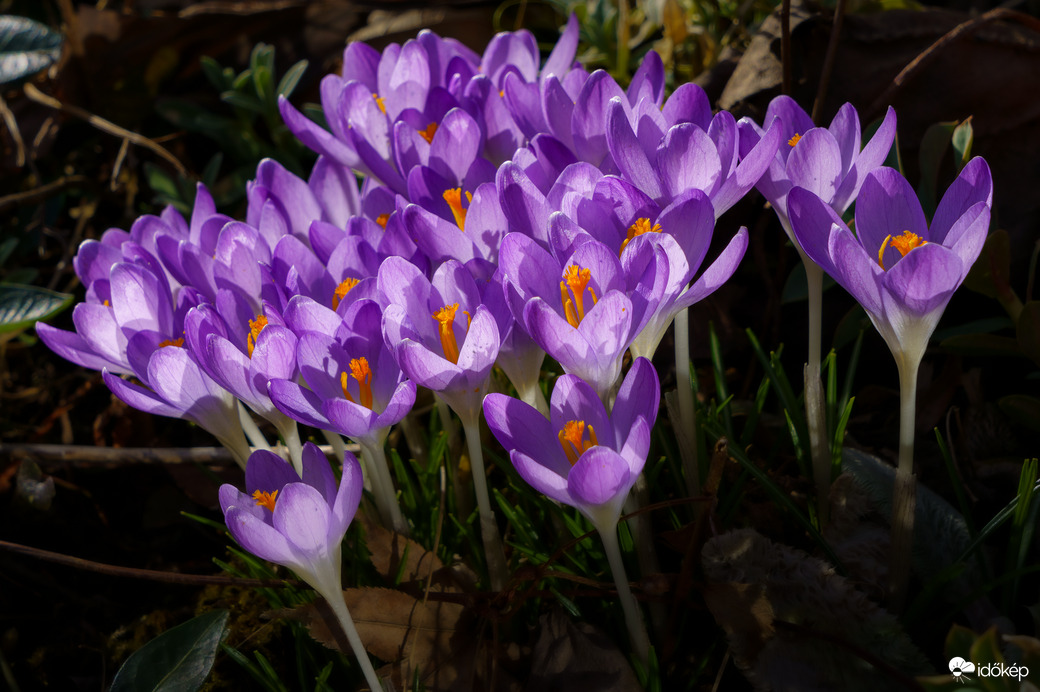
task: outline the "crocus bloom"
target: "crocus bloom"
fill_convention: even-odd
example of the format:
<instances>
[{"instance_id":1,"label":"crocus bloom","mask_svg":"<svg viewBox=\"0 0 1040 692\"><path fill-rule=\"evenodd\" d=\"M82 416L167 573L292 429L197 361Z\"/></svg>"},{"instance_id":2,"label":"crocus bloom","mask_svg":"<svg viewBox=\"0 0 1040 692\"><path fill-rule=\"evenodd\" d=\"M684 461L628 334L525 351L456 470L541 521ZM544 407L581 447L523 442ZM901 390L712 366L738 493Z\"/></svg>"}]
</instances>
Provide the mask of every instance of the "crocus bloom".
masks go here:
<instances>
[{"instance_id":1,"label":"crocus bloom","mask_svg":"<svg viewBox=\"0 0 1040 692\"><path fill-rule=\"evenodd\" d=\"M549 420L528 404L501 394L489 394L484 401L485 417L492 432L507 451L516 470L527 483L550 498L579 509L600 532L613 532L628 493L644 466L650 442L650 432L658 411L660 392L659 380L651 363L644 358L637 358L622 383L612 410L609 415L594 389L576 375L562 375L556 382L551 399Z\"/></svg>"},{"instance_id":2,"label":"crocus bloom","mask_svg":"<svg viewBox=\"0 0 1040 692\"><path fill-rule=\"evenodd\" d=\"M805 253L857 299L897 358L917 366L931 335L954 290L961 284L982 248L988 227L992 200L992 178L985 160L975 157L964 168L943 197L929 226L912 187L896 170L882 167L867 175L856 204L856 234L852 233L831 207L806 189L794 188L787 199L793 230Z\"/></svg>"},{"instance_id":3,"label":"crocus bloom","mask_svg":"<svg viewBox=\"0 0 1040 692\"><path fill-rule=\"evenodd\" d=\"M398 257L389 257L380 267L377 282L389 305L383 314L382 329L387 345L393 352L404 373L418 384L439 393L464 420L472 414L478 416L481 398L486 391L489 374L499 353L500 337L495 318L481 301L480 293L469 271L457 261L449 260L438 269L431 283L414 265Z\"/></svg>"},{"instance_id":4,"label":"crocus bloom","mask_svg":"<svg viewBox=\"0 0 1040 692\"><path fill-rule=\"evenodd\" d=\"M790 97L781 94L769 103L764 123L776 122L782 130L782 141L766 171L757 184L757 188L775 209L786 231L790 234L787 210L787 195L792 187L801 187L812 191L840 215L853 203L868 174L884 162L891 148L896 132L896 114L890 106L883 121L869 142L861 150L861 133L859 115L851 104L844 104L827 128L814 126L808 114ZM762 140L763 132L754 122L745 118L739 122L741 155L745 155Z\"/></svg>"},{"instance_id":5,"label":"crocus bloom","mask_svg":"<svg viewBox=\"0 0 1040 692\"><path fill-rule=\"evenodd\" d=\"M303 449L303 469L302 478L283 460L271 452L257 451L250 456L246 469L246 493L227 483L219 488L219 500L229 532L244 549L260 558L289 568L329 602L344 628L369 684L374 691L382 689L360 641L343 599L341 577L341 544L360 503L363 485L360 464L350 452L345 453L339 487L328 462L315 444L307 443Z\"/></svg>"}]
</instances>

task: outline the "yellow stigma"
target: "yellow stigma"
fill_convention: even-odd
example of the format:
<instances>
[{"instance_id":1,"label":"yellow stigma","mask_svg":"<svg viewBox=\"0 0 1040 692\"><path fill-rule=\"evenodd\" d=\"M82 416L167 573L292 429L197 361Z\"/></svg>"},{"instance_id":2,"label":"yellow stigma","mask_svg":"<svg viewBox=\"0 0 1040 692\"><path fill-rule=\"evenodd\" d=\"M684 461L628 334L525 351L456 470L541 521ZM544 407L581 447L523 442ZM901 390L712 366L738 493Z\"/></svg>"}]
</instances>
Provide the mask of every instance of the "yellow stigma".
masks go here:
<instances>
[{"instance_id":1,"label":"yellow stigma","mask_svg":"<svg viewBox=\"0 0 1040 692\"><path fill-rule=\"evenodd\" d=\"M591 280L591 270L577 265L570 265L564 271L564 281L560 281L561 298L568 323L577 328L585 316L584 299L584 292L587 287L594 304L599 301L593 290L588 285Z\"/></svg>"},{"instance_id":2,"label":"yellow stigma","mask_svg":"<svg viewBox=\"0 0 1040 692\"><path fill-rule=\"evenodd\" d=\"M259 335L268 324L267 316L257 315L256 320L249 320L250 333L247 337L247 355L251 358Z\"/></svg>"},{"instance_id":3,"label":"yellow stigma","mask_svg":"<svg viewBox=\"0 0 1040 692\"><path fill-rule=\"evenodd\" d=\"M883 242L878 253L878 261L879 265L882 269L887 271L883 263L883 255L888 246L890 245L899 251L900 255L904 258L911 250L928 243L924 239L908 230L904 230L902 234L897 236L888 235Z\"/></svg>"},{"instance_id":4,"label":"yellow stigma","mask_svg":"<svg viewBox=\"0 0 1040 692\"><path fill-rule=\"evenodd\" d=\"M336 310L343 299L347 295L349 291L359 283L359 279L347 277L335 289L332 301L332 309Z\"/></svg>"},{"instance_id":5,"label":"yellow stigma","mask_svg":"<svg viewBox=\"0 0 1040 692\"><path fill-rule=\"evenodd\" d=\"M619 255L623 252L628 243L637 236L652 232L655 233L661 233L661 225L656 223L651 225L649 218L644 217L636 220L629 228L627 232L626 238L622 243L620 248Z\"/></svg>"},{"instance_id":6,"label":"yellow stigma","mask_svg":"<svg viewBox=\"0 0 1040 692\"><path fill-rule=\"evenodd\" d=\"M796 133L787 142L790 147L797 145L801 138L801 135Z\"/></svg>"},{"instance_id":7,"label":"yellow stigma","mask_svg":"<svg viewBox=\"0 0 1040 692\"><path fill-rule=\"evenodd\" d=\"M183 348L184 342L184 337L170 340L164 340L159 343L159 348L170 346L179 347Z\"/></svg>"},{"instance_id":8,"label":"yellow stigma","mask_svg":"<svg viewBox=\"0 0 1040 692\"><path fill-rule=\"evenodd\" d=\"M437 123L431 122L426 128L425 130L419 130L419 133L427 143L431 144L438 127Z\"/></svg>"},{"instance_id":9,"label":"yellow stigma","mask_svg":"<svg viewBox=\"0 0 1040 692\"><path fill-rule=\"evenodd\" d=\"M382 113L385 114L386 110L384 103L384 99L377 94L374 91L372 95Z\"/></svg>"},{"instance_id":10,"label":"yellow stigma","mask_svg":"<svg viewBox=\"0 0 1040 692\"><path fill-rule=\"evenodd\" d=\"M386 228L390 214L381 214L377 216L376 221L377 224L384 229Z\"/></svg>"},{"instance_id":11,"label":"yellow stigma","mask_svg":"<svg viewBox=\"0 0 1040 692\"><path fill-rule=\"evenodd\" d=\"M350 374L358 383L360 402L355 401L348 391L348 372L342 372L340 378L341 385L345 398L353 403L357 403L371 410L373 402L373 395L371 386L372 374L368 361L364 356L358 359L353 359L349 362Z\"/></svg>"},{"instance_id":12,"label":"yellow stigma","mask_svg":"<svg viewBox=\"0 0 1040 692\"><path fill-rule=\"evenodd\" d=\"M453 363L458 363L459 351L453 328L455 316L460 304L456 303L451 305L446 305L432 315L433 319L437 320L439 324L439 334L445 358Z\"/></svg>"},{"instance_id":13,"label":"yellow stigma","mask_svg":"<svg viewBox=\"0 0 1040 692\"><path fill-rule=\"evenodd\" d=\"M465 220L468 211L462 207L462 188L452 188L444 191L442 196L449 206L453 214L456 223L460 230L464 230ZM472 203L472 193L466 192L467 201Z\"/></svg>"},{"instance_id":14,"label":"yellow stigma","mask_svg":"<svg viewBox=\"0 0 1040 692\"><path fill-rule=\"evenodd\" d=\"M585 421L576 420L565 423L557 435L562 448L569 462L573 466L578 460L580 456L592 446L599 445L592 425L586 425ZM587 426L589 439L585 439L584 432Z\"/></svg>"},{"instance_id":15,"label":"yellow stigma","mask_svg":"<svg viewBox=\"0 0 1040 692\"><path fill-rule=\"evenodd\" d=\"M256 499L256 506L262 506L272 512L274 511L276 501L276 497L279 491L268 492L257 490L252 495L253 499Z\"/></svg>"}]
</instances>

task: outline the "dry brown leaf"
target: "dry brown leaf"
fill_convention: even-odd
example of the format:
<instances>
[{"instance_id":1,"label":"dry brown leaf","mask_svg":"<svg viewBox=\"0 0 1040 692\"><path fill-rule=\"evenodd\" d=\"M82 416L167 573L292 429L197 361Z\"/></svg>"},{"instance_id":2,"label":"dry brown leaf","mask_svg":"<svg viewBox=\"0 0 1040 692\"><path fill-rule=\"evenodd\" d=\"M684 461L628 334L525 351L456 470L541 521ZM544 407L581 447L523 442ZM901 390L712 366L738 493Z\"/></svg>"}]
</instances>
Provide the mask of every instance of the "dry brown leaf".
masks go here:
<instances>
[{"instance_id":1,"label":"dry brown leaf","mask_svg":"<svg viewBox=\"0 0 1040 692\"><path fill-rule=\"evenodd\" d=\"M639 692L642 688L622 652L605 634L586 623L575 623L557 608L540 618L541 629L531 659L531 675L525 689L531 692L547 692L553 690L580 690L584 692Z\"/></svg>"},{"instance_id":2,"label":"dry brown leaf","mask_svg":"<svg viewBox=\"0 0 1040 692\"><path fill-rule=\"evenodd\" d=\"M472 665L471 654L475 642L464 605L435 601L421 601L403 592L384 588L366 587L344 590L344 598L365 648L370 654L390 663L395 684L402 690L402 683L412 681L416 669L427 690L448 690L460 676L460 671L468 672ZM274 612L275 616L290 618L304 622L312 636L327 647L350 653L349 648L327 604L322 600L290 610Z\"/></svg>"},{"instance_id":3,"label":"dry brown leaf","mask_svg":"<svg viewBox=\"0 0 1040 692\"><path fill-rule=\"evenodd\" d=\"M387 529L380 524L372 513L365 511L356 514L356 520L364 527L367 547L370 553L373 566L390 583L405 583L415 581L425 581L430 575L445 566L434 553L428 550L415 541Z\"/></svg>"}]
</instances>

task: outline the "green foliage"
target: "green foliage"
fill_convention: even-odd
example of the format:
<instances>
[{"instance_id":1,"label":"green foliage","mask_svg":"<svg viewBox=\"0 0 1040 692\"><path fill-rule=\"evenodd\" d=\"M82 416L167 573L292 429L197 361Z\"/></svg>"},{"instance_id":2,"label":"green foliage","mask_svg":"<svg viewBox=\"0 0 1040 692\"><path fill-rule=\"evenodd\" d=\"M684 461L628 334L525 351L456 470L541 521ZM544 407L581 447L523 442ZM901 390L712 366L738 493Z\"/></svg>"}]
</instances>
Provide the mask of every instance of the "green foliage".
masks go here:
<instances>
[{"instance_id":1,"label":"green foliage","mask_svg":"<svg viewBox=\"0 0 1040 692\"><path fill-rule=\"evenodd\" d=\"M110 690L114 692L191 692L200 688L207 678L212 667L218 646L227 632L228 611L224 610L214 610L198 616L165 632L146 644L128 658L116 675Z\"/></svg>"},{"instance_id":2,"label":"green foliage","mask_svg":"<svg viewBox=\"0 0 1040 692\"><path fill-rule=\"evenodd\" d=\"M7 283L0 283L0 336L6 335L26 329L40 320L49 319L67 308L73 301L73 295L56 292L41 287Z\"/></svg>"}]
</instances>

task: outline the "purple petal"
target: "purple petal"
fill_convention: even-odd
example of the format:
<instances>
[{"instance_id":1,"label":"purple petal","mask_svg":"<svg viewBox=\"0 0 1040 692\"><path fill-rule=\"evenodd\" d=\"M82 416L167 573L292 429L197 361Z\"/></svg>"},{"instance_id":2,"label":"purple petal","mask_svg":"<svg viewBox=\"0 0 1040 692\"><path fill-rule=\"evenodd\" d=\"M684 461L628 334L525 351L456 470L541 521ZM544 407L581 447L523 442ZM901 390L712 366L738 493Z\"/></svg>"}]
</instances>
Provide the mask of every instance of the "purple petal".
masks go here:
<instances>
[{"instance_id":1,"label":"purple petal","mask_svg":"<svg viewBox=\"0 0 1040 692\"><path fill-rule=\"evenodd\" d=\"M946 304L961 280L963 265L959 257L950 249L934 243L928 243L912 250L885 273L882 284L905 308L908 312L919 315L925 315Z\"/></svg>"},{"instance_id":2,"label":"purple petal","mask_svg":"<svg viewBox=\"0 0 1040 692\"><path fill-rule=\"evenodd\" d=\"M879 167L886 159L891 149L896 133L896 115L894 110L889 106L885 118L874 135L854 159L852 167L847 172L831 204L841 215L857 197L867 174Z\"/></svg>"},{"instance_id":3,"label":"purple petal","mask_svg":"<svg viewBox=\"0 0 1040 692\"><path fill-rule=\"evenodd\" d=\"M311 390L305 388L294 382L278 379L272 379L268 385L270 397L277 409L287 416L304 424L320 429L327 429L332 425L322 410L322 399Z\"/></svg>"},{"instance_id":4,"label":"purple petal","mask_svg":"<svg viewBox=\"0 0 1040 692\"><path fill-rule=\"evenodd\" d=\"M312 555L324 553L332 548L329 544L329 528L331 517L330 507L318 490L304 483L293 483L284 487L277 498L272 520L274 528L301 552Z\"/></svg>"},{"instance_id":5,"label":"purple petal","mask_svg":"<svg viewBox=\"0 0 1040 692\"><path fill-rule=\"evenodd\" d=\"M951 247L955 241L946 238L959 219L971 207L981 202L989 206L992 202L992 177L987 163L981 157L976 157L967 163L944 195L937 208L929 230L930 240Z\"/></svg>"},{"instance_id":6,"label":"purple petal","mask_svg":"<svg viewBox=\"0 0 1040 692\"><path fill-rule=\"evenodd\" d=\"M297 483L301 480L294 470L291 464L272 452L265 450L258 450L251 453L246 466L246 493L250 498L257 491L269 493L280 491L289 483Z\"/></svg>"},{"instance_id":7,"label":"purple petal","mask_svg":"<svg viewBox=\"0 0 1040 692\"><path fill-rule=\"evenodd\" d=\"M652 425L656 419L660 402L660 382L656 371L650 361L645 358L636 358L623 381L611 412L611 419L618 443L622 444L632 426L637 418L642 417Z\"/></svg>"},{"instance_id":8,"label":"purple petal","mask_svg":"<svg viewBox=\"0 0 1040 692\"><path fill-rule=\"evenodd\" d=\"M251 509L237 506L232 506L225 511L225 521L232 536L246 551L261 559L295 569L302 567L306 564L306 559L277 529L256 516ZM278 502L283 498L279 497Z\"/></svg>"},{"instance_id":9,"label":"purple petal","mask_svg":"<svg viewBox=\"0 0 1040 692\"><path fill-rule=\"evenodd\" d=\"M529 485L549 498L570 506L575 506L574 501L569 494L567 476L540 463L541 460L536 460L520 451L514 450L509 453L510 460L520 477ZM570 469L568 464L568 468L563 470L569 473Z\"/></svg>"},{"instance_id":10,"label":"purple petal","mask_svg":"<svg viewBox=\"0 0 1040 692\"><path fill-rule=\"evenodd\" d=\"M793 148L787 160L787 171L791 184L811 191L828 204L832 201L843 178L842 153L832 133L824 128L815 128L805 133Z\"/></svg>"},{"instance_id":11,"label":"purple petal","mask_svg":"<svg viewBox=\"0 0 1040 692\"><path fill-rule=\"evenodd\" d=\"M340 542L357 511L363 491L363 478L361 466L355 456L349 452L345 452L338 492L331 506L332 514L329 529L329 542Z\"/></svg>"},{"instance_id":12,"label":"purple petal","mask_svg":"<svg viewBox=\"0 0 1040 692\"><path fill-rule=\"evenodd\" d=\"M337 493L337 485L328 460L314 443L306 442L303 446L302 452L303 482L317 489L327 503L331 505L335 501Z\"/></svg>"},{"instance_id":13,"label":"purple petal","mask_svg":"<svg viewBox=\"0 0 1040 692\"><path fill-rule=\"evenodd\" d=\"M894 169L881 167L869 174L861 189L856 207L856 233L864 249L875 256L882 246L887 236L900 236L907 230L927 241L931 239L928 232L927 222L915 192L908 182ZM900 258L900 253L890 245L883 256L885 267L890 267Z\"/></svg>"},{"instance_id":14,"label":"purple petal","mask_svg":"<svg viewBox=\"0 0 1040 692\"><path fill-rule=\"evenodd\" d=\"M623 175L637 187L654 199L661 199L662 193L661 183L638 139L632 129L624 103L619 96L611 99L607 107L606 127L607 141L611 155Z\"/></svg>"},{"instance_id":15,"label":"purple petal","mask_svg":"<svg viewBox=\"0 0 1040 692\"><path fill-rule=\"evenodd\" d=\"M573 421L583 421L594 429L598 444L612 448L616 447L617 442L611 421L603 404L595 390L586 382L576 375L566 374L559 377L554 386L550 404L550 423L553 430L561 431L567 423ZM553 434L552 439L557 441L557 435ZM592 433L586 433L590 440Z\"/></svg>"},{"instance_id":16,"label":"purple petal","mask_svg":"<svg viewBox=\"0 0 1040 692\"><path fill-rule=\"evenodd\" d=\"M597 446L590 449L581 456L571 471L567 479L568 494L578 503L595 507L610 504L616 502L620 506L635 480L627 462L614 450L601 446Z\"/></svg>"}]
</instances>

